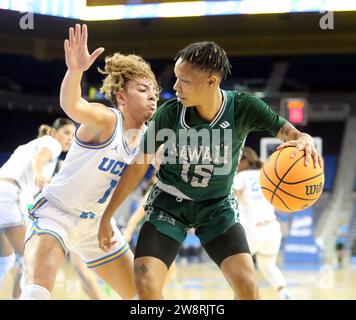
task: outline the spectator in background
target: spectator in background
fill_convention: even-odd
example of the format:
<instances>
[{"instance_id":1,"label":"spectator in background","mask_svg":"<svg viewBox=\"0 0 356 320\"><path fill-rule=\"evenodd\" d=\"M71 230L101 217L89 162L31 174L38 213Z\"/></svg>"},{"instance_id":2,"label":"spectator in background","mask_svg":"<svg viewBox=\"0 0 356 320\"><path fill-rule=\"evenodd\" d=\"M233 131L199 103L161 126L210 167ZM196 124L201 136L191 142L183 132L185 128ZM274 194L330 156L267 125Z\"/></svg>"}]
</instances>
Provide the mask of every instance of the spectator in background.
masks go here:
<instances>
[{"instance_id":1,"label":"spectator in background","mask_svg":"<svg viewBox=\"0 0 356 320\"><path fill-rule=\"evenodd\" d=\"M348 234L348 228L344 220L340 220L337 229L337 234L336 239L335 248L337 255L337 265L340 269L344 266L345 254L345 247L347 242Z\"/></svg>"},{"instance_id":2,"label":"spectator in background","mask_svg":"<svg viewBox=\"0 0 356 320\"><path fill-rule=\"evenodd\" d=\"M65 118L58 118L51 127L47 125L41 125L39 129L39 133L37 138L17 148L6 163L0 169L0 240L2 245L2 249L0 255L0 279L4 277L8 271L12 269L16 261L15 254L17 255L17 259L19 266L13 290L13 298L18 298L21 292L19 283L22 271L24 249L23 246L26 230L25 219L28 207L32 204L35 196L50 180L56 167L57 160L62 151L67 151L72 143L75 127L72 120Z\"/></svg>"}]
</instances>

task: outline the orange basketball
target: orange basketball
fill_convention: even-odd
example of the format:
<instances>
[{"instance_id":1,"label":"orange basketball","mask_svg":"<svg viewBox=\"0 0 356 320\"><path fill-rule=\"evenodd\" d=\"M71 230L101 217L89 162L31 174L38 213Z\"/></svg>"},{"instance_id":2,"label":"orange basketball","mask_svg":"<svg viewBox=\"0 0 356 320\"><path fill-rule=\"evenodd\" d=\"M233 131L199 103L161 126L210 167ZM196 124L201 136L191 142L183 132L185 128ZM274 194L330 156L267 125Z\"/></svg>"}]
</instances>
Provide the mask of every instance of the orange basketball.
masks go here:
<instances>
[{"instance_id":1,"label":"orange basketball","mask_svg":"<svg viewBox=\"0 0 356 320\"><path fill-rule=\"evenodd\" d=\"M305 164L305 156L304 151L299 151L297 155L293 158L290 157L296 147L288 147L275 152L265 161L260 173L260 183L262 191L267 200L277 209L286 212L293 212L302 210L308 208L317 201L321 194L324 186L324 174L323 169L318 166L315 169L312 160L306 168Z\"/></svg>"}]
</instances>

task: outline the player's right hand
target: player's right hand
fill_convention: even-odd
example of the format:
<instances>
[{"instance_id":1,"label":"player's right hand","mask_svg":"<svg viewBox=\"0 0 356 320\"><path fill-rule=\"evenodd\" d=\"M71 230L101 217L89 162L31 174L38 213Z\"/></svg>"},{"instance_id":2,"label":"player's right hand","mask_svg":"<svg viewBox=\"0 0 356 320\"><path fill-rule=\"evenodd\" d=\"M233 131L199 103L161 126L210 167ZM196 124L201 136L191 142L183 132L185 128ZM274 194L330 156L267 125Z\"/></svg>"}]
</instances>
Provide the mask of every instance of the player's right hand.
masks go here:
<instances>
[{"instance_id":1,"label":"player's right hand","mask_svg":"<svg viewBox=\"0 0 356 320\"><path fill-rule=\"evenodd\" d=\"M98 48L91 54L89 52L87 46L88 33L86 24L82 25L76 24L74 29L73 27L69 28L69 41L67 38L64 42L65 58L67 67L70 71L79 72L83 72L89 69L89 68L96 59L104 50L102 47Z\"/></svg>"},{"instance_id":2,"label":"player's right hand","mask_svg":"<svg viewBox=\"0 0 356 320\"><path fill-rule=\"evenodd\" d=\"M100 223L98 235L99 248L106 252L110 251L112 247L117 241L116 241L112 239L114 234L110 221L111 220L108 221L104 219L102 219Z\"/></svg>"}]
</instances>

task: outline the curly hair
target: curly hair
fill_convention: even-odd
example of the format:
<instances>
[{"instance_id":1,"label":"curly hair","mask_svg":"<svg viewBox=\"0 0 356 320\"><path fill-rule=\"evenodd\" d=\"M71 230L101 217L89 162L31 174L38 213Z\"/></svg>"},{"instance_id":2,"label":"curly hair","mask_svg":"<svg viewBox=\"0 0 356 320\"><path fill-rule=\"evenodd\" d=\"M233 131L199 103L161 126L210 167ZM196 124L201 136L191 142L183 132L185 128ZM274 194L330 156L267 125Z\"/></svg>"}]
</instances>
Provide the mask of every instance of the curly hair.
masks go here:
<instances>
[{"instance_id":1,"label":"curly hair","mask_svg":"<svg viewBox=\"0 0 356 320\"><path fill-rule=\"evenodd\" d=\"M105 66L104 70L98 68L98 71L103 74L107 75L103 81L103 84L100 90L112 103L116 105L116 101L115 96L118 91L125 89L125 85L130 81L138 77L144 77L150 81L158 96L160 89L155 76L148 62L147 62L141 57L133 54L125 55L118 53L105 57Z\"/></svg>"}]
</instances>

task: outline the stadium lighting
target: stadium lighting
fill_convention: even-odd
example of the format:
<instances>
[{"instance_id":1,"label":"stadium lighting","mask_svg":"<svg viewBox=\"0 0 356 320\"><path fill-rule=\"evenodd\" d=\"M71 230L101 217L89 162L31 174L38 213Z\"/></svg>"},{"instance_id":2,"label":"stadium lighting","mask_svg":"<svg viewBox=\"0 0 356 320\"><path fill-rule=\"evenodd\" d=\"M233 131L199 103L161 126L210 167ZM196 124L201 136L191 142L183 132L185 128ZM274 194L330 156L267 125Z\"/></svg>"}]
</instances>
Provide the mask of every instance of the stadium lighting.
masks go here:
<instances>
[{"instance_id":1,"label":"stadium lighting","mask_svg":"<svg viewBox=\"0 0 356 320\"><path fill-rule=\"evenodd\" d=\"M197 16L202 16L206 15L207 2L203 1L198 1L198 2L164 3L160 4L157 8L157 16L162 17L174 17Z\"/></svg>"},{"instance_id":2,"label":"stadium lighting","mask_svg":"<svg viewBox=\"0 0 356 320\"><path fill-rule=\"evenodd\" d=\"M241 1L240 9L240 13L247 14L256 14L277 13L283 13L290 12L292 7L292 0L278 0L270 1L250 0L244 0L246 1Z\"/></svg>"},{"instance_id":3,"label":"stadium lighting","mask_svg":"<svg viewBox=\"0 0 356 320\"><path fill-rule=\"evenodd\" d=\"M356 5L355 1L345 0L336 0L338 1L332 0L326 0L325 2L325 6L324 11L355 11L356 9Z\"/></svg>"},{"instance_id":4,"label":"stadium lighting","mask_svg":"<svg viewBox=\"0 0 356 320\"><path fill-rule=\"evenodd\" d=\"M125 6L123 5L114 5L110 6L85 6L82 10L80 14L80 20L93 21L113 20L124 19L125 17Z\"/></svg>"},{"instance_id":5,"label":"stadium lighting","mask_svg":"<svg viewBox=\"0 0 356 320\"><path fill-rule=\"evenodd\" d=\"M306 12L347 11L356 11L356 1L344 0L267 0L203 1L199 1L159 3L100 6L87 6L86 0L0 0L0 9L4 9L25 12L30 12L61 17L76 18L87 21L130 19L182 17L219 15L260 14Z\"/></svg>"}]
</instances>

